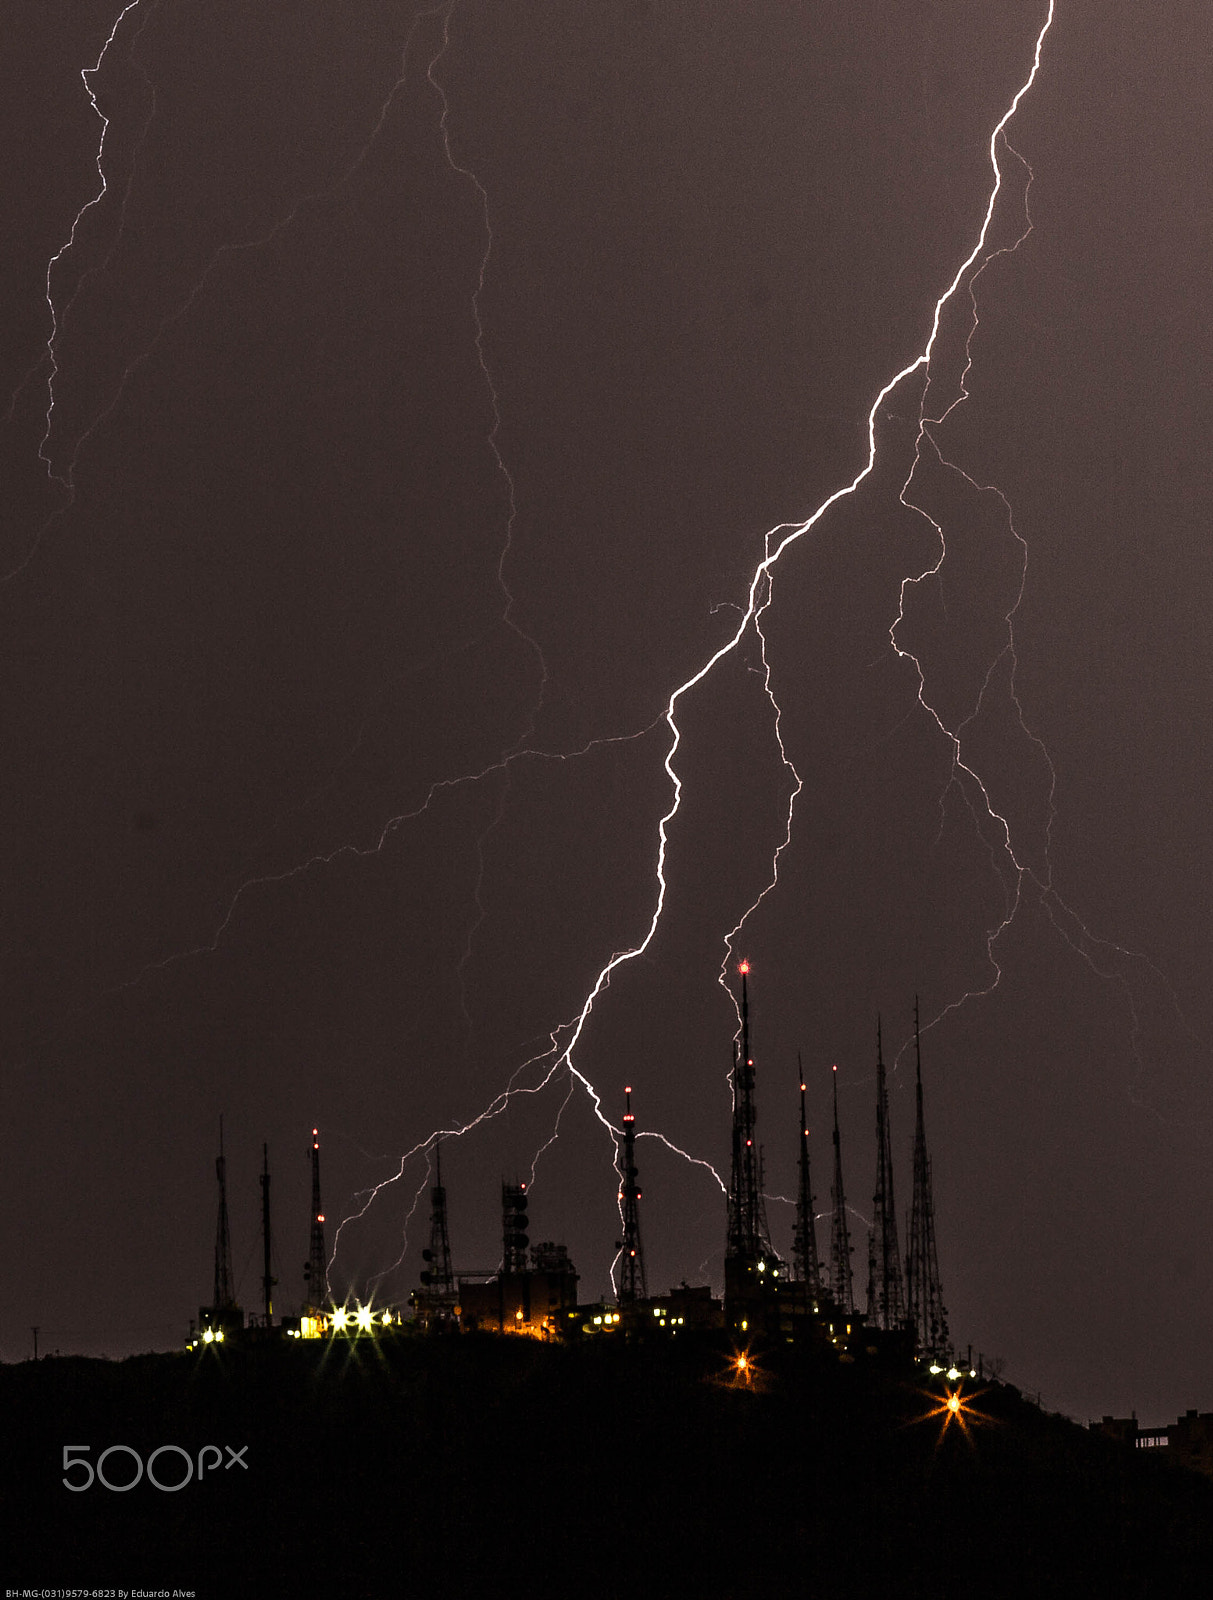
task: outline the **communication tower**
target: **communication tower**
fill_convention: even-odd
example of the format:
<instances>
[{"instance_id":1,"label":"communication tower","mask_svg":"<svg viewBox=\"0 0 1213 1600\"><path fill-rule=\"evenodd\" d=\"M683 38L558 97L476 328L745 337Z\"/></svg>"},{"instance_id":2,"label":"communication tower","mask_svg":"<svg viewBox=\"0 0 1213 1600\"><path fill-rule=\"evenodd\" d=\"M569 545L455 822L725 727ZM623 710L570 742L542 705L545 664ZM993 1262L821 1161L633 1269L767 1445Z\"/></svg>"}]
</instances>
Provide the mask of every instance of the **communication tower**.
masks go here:
<instances>
[{"instance_id":1,"label":"communication tower","mask_svg":"<svg viewBox=\"0 0 1213 1600\"><path fill-rule=\"evenodd\" d=\"M949 1333L937 1262L930 1163L926 1149L924 1123L918 1002L915 998L916 1100L916 1125L913 1159L913 1192L906 1269L908 1312L919 1353L938 1357L948 1352Z\"/></svg>"},{"instance_id":2,"label":"communication tower","mask_svg":"<svg viewBox=\"0 0 1213 1600\"><path fill-rule=\"evenodd\" d=\"M726 1321L741 1331L772 1331L778 1319L776 1303L782 1264L770 1246L763 1199L761 1153L754 1141L756 1119L754 1062L751 1044L747 978L750 964L743 960L737 968L742 980L740 1012L741 1030L734 1047L731 1181L728 1196L728 1226L724 1267Z\"/></svg>"},{"instance_id":3,"label":"communication tower","mask_svg":"<svg viewBox=\"0 0 1213 1600\"><path fill-rule=\"evenodd\" d=\"M232 1270L230 1233L226 1194L226 1164L223 1141L223 1119L221 1114L219 1125L220 1152L216 1160L216 1171L219 1193L214 1263L213 1308L216 1314L232 1309L235 1305Z\"/></svg>"},{"instance_id":4,"label":"communication tower","mask_svg":"<svg viewBox=\"0 0 1213 1600\"><path fill-rule=\"evenodd\" d=\"M441 1173L441 1138L435 1144L436 1180L431 1190L431 1229L429 1246L422 1253L426 1266L419 1276L425 1294L418 1299L435 1317L448 1318L452 1315L456 1301L455 1284L452 1266L447 1214L447 1199Z\"/></svg>"},{"instance_id":5,"label":"communication tower","mask_svg":"<svg viewBox=\"0 0 1213 1600\"><path fill-rule=\"evenodd\" d=\"M869 1276L867 1314L869 1324L889 1332L900 1328L905 1320L905 1298L897 1230L886 1071L883 1060L880 1019L877 1024L877 1172L873 1206L873 1222L869 1240Z\"/></svg>"},{"instance_id":6,"label":"communication tower","mask_svg":"<svg viewBox=\"0 0 1213 1600\"><path fill-rule=\"evenodd\" d=\"M309 1260L304 1269L306 1282L305 1305L317 1312L324 1313L331 1299L327 1276L327 1257L324 1226L325 1218L321 1200L319 1146L318 1128L313 1128L311 1154L312 1176L312 1209L311 1214Z\"/></svg>"},{"instance_id":7,"label":"communication tower","mask_svg":"<svg viewBox=\"0 0 1213 1600\"><path fill-rule=\"evenodd\" d=\"M815 1230L814 1201L811 1184L809 1149L809 1133L806 1110L806 1084L803 1077L803 1067L798 1053L798 1066L801 1072L800 1091L800 1112L799 1177L794 1245L794 1257L799 1280L805 1287L810 1308L816 1310L821 1287L820 1269Z\"/></svg>"},{"instance_id":8,"label":"communication tower","mask_svg":"<svg viewBox=\"0 0 1213 1600\"><path fill-rule=\"evenodd\" d=\"M854 1314L854 1299L850 1243L843 1180L837 1098L837 1065L833 1065L833 1114L834 1181L831 1192L832 1210L831 1243L831 1296L839 1310L849 1314Z\"/></svg>"},{"instance_id":9,"label":"communication tower","mask_svg":"<svg viewBox=\"0 0 1213 1600\"><path fill-rule=\"evenodd\" d=\"M278 1280L272 1275L271 1258L272 1252L271 1235L270 1176L268 1165L268 1145L263 1143L263 1170L260 1180L262 1194L263 1286L263 1326L268 1329L272 1326L273 1313L272 1292Z\"/></svg>"},{"instance_id":10,"label":"communication tower","mask_svg":"<svg viewBox=\"0 0 1213 1600\"><path fill-rule=\"evenodd\" d=\"M525 1183L509 1185L502 1183L503 1239L503 1252L502 1275L507 1276L527 1272L527 1249L529 1242L526 1187Z\"/></svg>"},{"instance_id":11,"label":"communication tower","mask_svg":"<svg viewBox=\"0 0 1213 1600\"><path fill-rule=\"evenodd\" d=\"M631 1090L629 1085L625 1090L623 1180L620 1192L623 1219L618 1300L620 1306L633 1305L639 1300L647 1299L647 1287L639 1223L638 1202L641 1197L635 1160L635 1124L630 1102Z\"/></svg>"}]
</instances>

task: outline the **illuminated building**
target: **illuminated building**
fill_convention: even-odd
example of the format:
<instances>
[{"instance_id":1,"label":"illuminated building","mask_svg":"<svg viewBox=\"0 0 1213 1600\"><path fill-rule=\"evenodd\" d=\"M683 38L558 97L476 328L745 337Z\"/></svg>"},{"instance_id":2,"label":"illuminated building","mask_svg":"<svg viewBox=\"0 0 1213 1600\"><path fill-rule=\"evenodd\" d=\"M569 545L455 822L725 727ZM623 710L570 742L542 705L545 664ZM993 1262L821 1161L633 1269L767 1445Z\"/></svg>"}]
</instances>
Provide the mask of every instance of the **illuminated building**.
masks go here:
<instances>
[{"instance_id":1,"label":"illuminated building","mask_svg":"<svg viewBox=\"0 0 1213 1600\"><path fill-rule=\"evenodd\" d=\"M533 1248L531 1267L503 1273L479 1282L459 1277L460 1320L462 1327L548 1338L555 1337L563 1331L564 1312L577 1306L577 1276L564 1245L546 1242Z\"/></svg>"},{"instance_id":2,"label":"illuminated building","mask_svg":"<svg viewBox=\"0 0 1213 1600\"><path fill-rule=\"evenodd\" d=\"M460 1275L458 1295L461 1326L538 1337L556 1337L562 1330L563 1313L577 1304L577 1276L564 1245L546 1241L531 1248L529 1268L527 1260L528 1232L526 1184L502 1185L503 1250L501 1271L481 1281Z\"/></svg>"}]
</instances>

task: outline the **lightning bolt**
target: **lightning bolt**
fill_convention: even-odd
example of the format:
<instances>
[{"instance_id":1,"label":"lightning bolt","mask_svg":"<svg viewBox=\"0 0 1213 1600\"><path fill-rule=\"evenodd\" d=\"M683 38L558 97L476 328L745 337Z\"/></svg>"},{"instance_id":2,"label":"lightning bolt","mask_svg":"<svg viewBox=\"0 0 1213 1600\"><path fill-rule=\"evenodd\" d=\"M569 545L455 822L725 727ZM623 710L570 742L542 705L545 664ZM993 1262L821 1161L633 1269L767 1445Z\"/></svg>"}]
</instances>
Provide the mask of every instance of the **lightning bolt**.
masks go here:
<instances>
[{"instance_id":1,"label":"lightning bolt","mask_svg":"<svg viewBox=\"0 0 1213 1600\"><path fill-rule=\"evenodd\" d=\"M129 0L116 17L94 65L81 70L81 79L92 110L101 125L94 163L99 185L96 191L77 211L67 239L48 261L45 279L45 296L51 323L45 356L50 367L45 429L37 454L46 466L48 475L69 492L73 492L72 468L64 476L55 472L48 450L56 402L55 381L59 372L56 351L60 330L60 320L55 305L52 283L55 270L75 245L82 224L89 213L103 202L109 191L104 165L105 147L111 120L100 110L91 80L98 75L125 18L140 7L142 0Z\"/></svg>"},{"instance_id":2,"label":"lightning bolt","mask_svg":"<svg viewBox=\"0 0 1213 1600\"><path fill-rule=\"evenodd\" d=\"M1055 815L1056 772L1043 743L1030 728L1016 689L1015 620L1025 591L1028 552L1002 491L979 483L942 454L938 438L955 409L966 402L977 328L977 283L996 257L1016 251L1032 230L1025 197L1026 227L1012 246L986 248L1004 180L1000 157L1005 150L1032 172L1007 139L1006 129L1038 75L1045 40L1054 20L1054 0L1036 38L1030 71L989 138L992 185L976 243L937 302L924 348L883 384L867 415L867 458L850 482L835 490L801 523L781 523L769 531L731 635L668 697L663 714L646 728L592 741L573 751L555 752L529 748L549 680L541 648L520 624L507 573L519 510L515 483L501 446L502 409L488 354L482 306L494 245L489 195L476 172L461 159L452 137L450 107L440 68L451 44L457 0L415 14L402 46L400 72L361 151L334 184L299 199L259 237L219 248L182 304L161 323L148 348L131 362L106 409L81 433L62 475L53 465L50 446L54 417L58 343L67 307L57 312L51 284L57 268L74 246L85 216L109 194L104 158L108 124L91 86L127 16L142 4L131 0L117 16L97 60L80 74L101 127L96 160L99 189L77 213L66 241L47 264L46 295L50 316L48 406L39 455L50 477L72 494L80 449L119 402L129 377L151 354L170 325L188 313L221 259L235 251L258 249L290 227L304 205L332 195L354 176L375 143L406 80L413 39L422 22L441 22L441 37L424 74L440 103L439 134L450 169L473 188L481 213L484 243L471 304L475 346L492 414L486 442L504 486L507 511L496 571L503 604L501 620L533 659L538 684L526 724L512 746L480 770L435 781L417 807L392 816L369 846L343 845L282 872L248 879L237 888L211 941L148 965L124 989L176 961L216 950L246 896L312 870L381 853L396 830L425 813L444 794L497 777L505 779L493 818L476 842L478 875L459 982L485 914L481 893L487 843L503 814L515 761L571 761L611 743L641 740L665 723L669 805L658 821L652 915L637 941L602 964L576 1015L552 1029L549 1048L516 1068L506 1087L481 1113L460 1127L435 1131L402 1156L397 1174L356 1197L361 1204L336 1231L333 1259L344 1227L363 1216L381 1191L400 1181L410 1160L430 1149L434 1137L466 1135L501 1113L514 1094L538 1094L559 1078L566 1089L548 1140L536 1151L531 1168L532 1184L541 1157L558 1136L563 1113L580 1087L618 1154L621 1134L604 1114L599 1094L573 1059L596 1005L609 988L614 972L650 949L667 905L667 845L684 797L678 766L681 709L724 660L736 654L752 632L758 646L763 690L771 708L774 738L789 785L785 824L763 887L728 935L718 981L736 1003L726 979L736 939L778 883L780 858L792 840L795 807L804 784L785 747L762 619L774 603L775 569L788 549L809 537L838 502L854 496L876 468L878 417L889 398L916 377L921 381L913 462L900 490L899 501L931 525L939 542L938 560L901 584L897 616L889 627L890 648L916 675L918 705L951 748L951 776L1006 891L1003 915L985 934L993 978L986 989L970 991L923 1024L926 1032L958 1007L996 987L1001 977L995 946L1016 917L1030 883L1062 938L1099 974L1121 983L1133 1012L1135 1051L1139 1029L1131 986L1122 973L1101 970L1094 957L1146 959L1094 936L1055 889L1049 849ZM997 496L1021 555L1018 588L1005 617L1005 644L989 665L972 708L959 720L946 715L928 689L929 668L904 642L908 600L927 582L940 579L948 552L943 525L932 516L918 487L935 461L977 495ZM1033 864L969 749L969 735L1005 669L1008 695L1020 728L1047 767L1049 781L1042 865ZM950 400L933 406L934 358L941 328L963 289L969 298L970 322L957 390ZM715 1167L653 1131L645 1131L687 1162L706 1168L724 1193L727 1187ZM538 1082L519 1081L538 1067ZM415 1213L424 1180L405 1221Z\"/></svg>"},{"instance_id":3,"label":"lightning bolt","mask_svg":"<svg viewBox=\"0 0 1213 1600\"><path fill-rule=\"evenodd\" d=\"M669 696L663 718L670 738L663 762L672 797L658 824L655 869L655 901L647 928L633 946L616 952L602 965L574 1021L553 1032L547 1070L537 1092L562 1070L583 1087L613 1146L617 1168L620 1131L609 1124L594 1086L575 1065L574 1054L596 1005L620 968L647 952L660 925L669 890L666 867L671 827L681 808L684 788L675 762L683 739L678 719L680 705L712 675L718 665L737 652L752 626L760 644L764 690L773 709L775 734L783 764L792 781L784 837L773 854L770 879L725 939L726 953L719 980L729 992L725 978L734 940L778 881L778 858L791 840L794 806L803 784L785 749L780 732L781 711L773 691L761 618L772 603L775 570L784 553L812 533L835 505L853 496L874 471L877 459L877 418L889 397L916 374L923 378L914 463L900 494L904 504L919 511L906 497L930 424L926 409L933 359L946 311L962 286L976 265L980 273L998 252L985 250L1004 179L998 151L1004 131L1039 74L1044 43L1054 20L1055 0L1049 0L1047 15L1037 35L1028 74L990 135L988 147L992 181L977 239L934 306L929 335L921 351L890 377L878 392L867 414L867 459L849 482L836 489L802 522L777 524L765 536L763 557L754 570L733 633ZM956 765L977 787L990 817L1002 827L1006 848L1013 862L1010 824L997 812L981 777L961 759L959 734L951 734L926 697L924 673L916 657L898 645L895 634L903 617L907 585L925 580L942 565L943 553L934 568L903 582L898 616L890 628L890 644L899 657L911 661L919 676L919 704L952 743ZM1014 915L1014 907L989 941L989 948ZM962 386L971 362L971 329ZM459 1131L468 1131L490 1114L490 1110ZM508 1087L494 1107L511 1093ZM719 1174L710 1169L724 1191Z\"/></svg>"},{"instance_id":4,"label":"lightning bolt","mask_svg":"<svg viewBox=\"0 0 1213 1600\"><path fill-rule=\"evenodd\" d=\"M1024 227L1012 244L989 252L967 283L968 323L962 368L952 398L934 412L929 404L936 377L929 365L919 405L913 462L899 493L899 501L929 524L940 546L936 561L901 582L897 615L888 631L892 650L915 672L917 702L950 748L951 772L948 788L957 788L1004 890L1004 912L985 932L985 946L992 978L984 988L971 989L944 1005L920 1030L926 1033L973 1000L990 995L1004 976L994 948L1017 918L1029 887L1063 942L1097 977L1120 987L1130 1018L1130 1046L1138 1072L1128 1091L1135 1103L1165 1121L1136 1091L1145 1068L1138 997L1127 976L1115 967L1116 960L1140 962L1163 987L1180 1025L1188 1031L1172 984L1145 954L1096 935L1055 887L1051 840L1056 819L1057 771L1046 745L1030 725L1017 690L1018 659L1014 626L1027 586L1029 551L1005 493L997 485L980 483L943 452L938 437L950 418L971 399L968 381L974 362L973 346L980 328L977 291L981 279L998 258L1016 253L1034 230L1029 201L1034 174L1028 160L1012 145L1005 130L1015 105L990 137L990 157L997 181L987 216L987 231L1002 178L998 158L999 142L1025 169ZM1013 597L1001 620L1004 642L990 662L970 711L951 723L927 690L927 671L920 656L897 640L907 617L907 597L932 579L941 582L949 553L945 529L912 490L917 478L925 475L928 453L941 469L966 486L973 498L991 496L999 505L1008 532L1019 551L1019 573ZM966 751L966 736L980 718L1001 670L1006 670L1005 692L1015 723L1048 774L1039 862L1034 865L1017 837L1009 816L994 800L990 784ZM1053 18L1053 3L1038 43L1034 69L1039 66L1041 44ZM912 1040L908 1036L894 1056L895 1069ZM993 825L994 842L987 837L987 825ZM941 827L946 790L941 802Z\"/></svg>"}]
</instances>

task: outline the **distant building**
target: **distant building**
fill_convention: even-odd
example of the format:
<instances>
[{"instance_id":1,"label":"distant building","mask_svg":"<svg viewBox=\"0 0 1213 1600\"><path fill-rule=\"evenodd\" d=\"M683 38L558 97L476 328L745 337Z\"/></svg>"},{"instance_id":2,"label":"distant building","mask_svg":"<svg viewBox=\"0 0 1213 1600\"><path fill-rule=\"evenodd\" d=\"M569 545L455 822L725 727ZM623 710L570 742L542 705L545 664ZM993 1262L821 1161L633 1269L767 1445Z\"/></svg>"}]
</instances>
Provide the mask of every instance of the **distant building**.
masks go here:
<instances>
[{"instance_id":1,"label":"distant building","mask_svg":"<svg viewBox=\"0 0 1213 1600\"><path fill-rule=\"evenodd\" d=\"M1213 1413L1200 1413L1190 1408L1175 1423L1165 1427L1149 1429L1141 1429L1135 1416L1125 1419L1105 1415L1100 1421L1089 1424L1089 1430L1136 1450L1146 1450L1160 1454L1184 1467L1213 1477Z\"/></svg>"},{"instance_id":2,"label":"distant building","mask_svg":"<svg viewBox=\"0 0 1213 1600\"><path fill-rule=\"evenodd\" d=\"M564 1245L546 1242L532 1248L530 1270L502 1272L486 1281L459 1280L459 1314L462 1328L523 1334L532 1337L555 1337L561 1330L564 1310L576 1306L578 1277Z\"/></svg>"}]
</instances>

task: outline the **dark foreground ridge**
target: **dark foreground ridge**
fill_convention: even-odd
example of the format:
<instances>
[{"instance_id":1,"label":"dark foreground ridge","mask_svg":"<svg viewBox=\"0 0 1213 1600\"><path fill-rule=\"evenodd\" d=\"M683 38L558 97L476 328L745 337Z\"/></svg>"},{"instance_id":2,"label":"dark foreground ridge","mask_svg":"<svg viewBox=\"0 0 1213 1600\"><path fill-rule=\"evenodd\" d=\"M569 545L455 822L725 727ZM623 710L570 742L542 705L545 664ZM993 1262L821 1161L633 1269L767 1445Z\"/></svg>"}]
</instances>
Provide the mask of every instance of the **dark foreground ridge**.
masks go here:
<instances>
[{"instance_id":1,"label":"dark foreground ridge","mask_svg":"<svg viewBox=\"0 0 1213 1600\"><path fill-rule=\"evenodd\" d=\"M734 1597L1115 1595L1204 1594L1213 1554L1213 1484L1043 1413L1008 1386L968 1384L960 1416L946 1409L946 1382L934 1394L893 1371L814 1362L793 1350L755 1351L747 1373L718 1335L652 1347L620 1341L571 1346L478 1336L279 1344L135 1358L119 1363L60 1358L0 1369L0 1407L5 1420L6 1586L194 1590L198 1596L315 1593L546 1596L576 1593ZM114 1444L101 1469L113 1487L64 1488L64 1446L84 1446L68 1479L82 1484ZM140 1463L166 1444L150 1471L123 1493Z\"/></svg>"}]
</instances>

